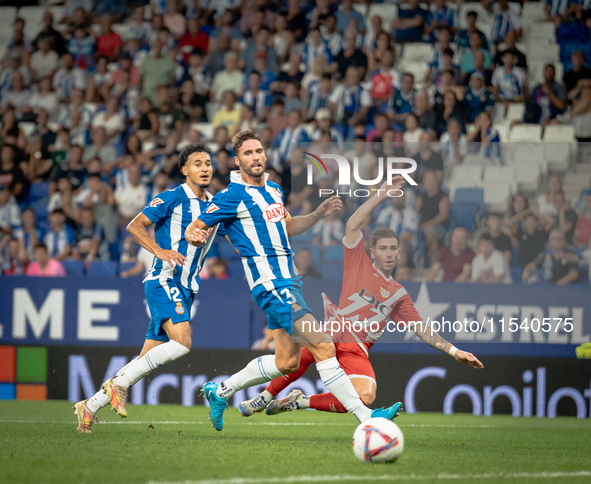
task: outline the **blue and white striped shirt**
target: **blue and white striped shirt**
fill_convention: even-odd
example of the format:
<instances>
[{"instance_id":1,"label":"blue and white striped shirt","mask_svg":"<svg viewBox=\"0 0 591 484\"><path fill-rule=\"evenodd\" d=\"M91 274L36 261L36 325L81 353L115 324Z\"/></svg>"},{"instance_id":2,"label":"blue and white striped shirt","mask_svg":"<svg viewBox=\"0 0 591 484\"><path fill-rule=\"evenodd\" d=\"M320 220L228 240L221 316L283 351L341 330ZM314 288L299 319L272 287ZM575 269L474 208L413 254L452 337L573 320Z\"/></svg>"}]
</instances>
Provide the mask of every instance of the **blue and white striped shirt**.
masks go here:
<instances>
[{"instance_id":1,"label":"blue and white striped shirt","mask_svg":"<svg viewBox=\"0 0 591 484\"><path fill-rule=\"evenodd\" d=\"M276 183L268 181L268 174L265 174L265 185L261 187L250 185L244 182L239 171L232 171L231 182L226 189L216 193L208 209L198 217L210 228L222 222L231 241L240 253L247 280L251 289L262 283L269 291L275 287L272 281L291 281L292 274L290 270L292 255L285 218L284 195L282 189Z\"/></svg>"},{"instance_id":2,"label":"blue and white striped shirt","mask_svg":"<svg viewBox=\"0 0 591 484\"><path fill-rule=\"evenodd\" d=\"M200 278L199 273L207 253L211 246L216 233L222 237L226 234L223 228L212 223L212 230L205 244L199 248L188 244L185 238L185 229L210 206L210 202L199 199L191 189L185 183L173 189L163 192L151 201L142 211L154 224L156 242L163 250L174 250L186 257L185 265L173 268L166 262L155 258L153 264L144 281L151 280L159 280L162 286L166 288L168 279L173 279L189 290L195 292L199 291ZM212 198L211 194L207 193L208 201Z\"/></svg>"},{"instance_id":3,"label":"blue and white striped shirt","mask_svg":"<svg viewBox=\"0 0 591 484\"><path fill-rule=\"evenodd\" d=\"M505 36L508 31L513 30L520 30L522 26L521 20L519 14L513 9L509 8L505 11L501 10L498 4L493 4L493 25L491 30L492 42L495 43L500 42Z\"/></svg>"}]
</instances>

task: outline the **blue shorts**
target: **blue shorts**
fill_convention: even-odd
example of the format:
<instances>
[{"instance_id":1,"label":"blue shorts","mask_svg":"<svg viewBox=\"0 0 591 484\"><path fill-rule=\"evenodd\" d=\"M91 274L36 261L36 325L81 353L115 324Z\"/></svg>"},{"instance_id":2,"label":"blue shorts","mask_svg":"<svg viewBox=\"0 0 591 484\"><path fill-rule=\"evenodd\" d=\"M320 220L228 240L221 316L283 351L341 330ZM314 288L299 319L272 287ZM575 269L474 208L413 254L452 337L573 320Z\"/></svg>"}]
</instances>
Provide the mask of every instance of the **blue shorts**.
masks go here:
<instances>
[{"instance_id":1,"label":"blue shorts","mask_svg":"<svg viewBox=\"0 0 591 484\"><path fill-rule=\"evenodd\" d=\"M169 338L161 326L166 320L171 319L173 324L190 321L190 313L194 297L194 293L183 286L173 279L167 279L164 286L159 280L149 280L144 283L144 289L151 317L146 337L146 339L168 342Z\"/></svg>"},{"instance_id":2,"label":"blue shorts","mask_svg":"<svg viewBox=\"0 0 591 484\"><path fill-rule=\"evenodd\" d=\"M308 314L312 314L312 312L305 303L300 285L296 283L292 284L292 280L284 280L282 281L271 281L265 284L260 284L254 287L252 291L252 297L257 304L267 315L267 327L270 329L277 329L282 328L291 336L293 329L293 322Z\"/></svg>"}]
</instances>

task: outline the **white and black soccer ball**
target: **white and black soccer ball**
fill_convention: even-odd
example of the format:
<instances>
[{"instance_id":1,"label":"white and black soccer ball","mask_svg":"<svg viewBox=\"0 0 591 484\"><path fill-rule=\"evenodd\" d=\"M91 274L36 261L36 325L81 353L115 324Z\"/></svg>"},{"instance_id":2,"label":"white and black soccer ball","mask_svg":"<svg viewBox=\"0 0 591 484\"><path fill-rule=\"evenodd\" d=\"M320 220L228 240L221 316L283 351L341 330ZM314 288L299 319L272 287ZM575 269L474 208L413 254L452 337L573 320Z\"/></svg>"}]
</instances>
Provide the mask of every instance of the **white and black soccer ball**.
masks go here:
<instances>
[{"instance_id":1,"label":"white and black soccer ball","mask_svg":"<svg viewBox=\"0 0 591 484\"><path fill-rule=\"evenodd\" d=\"M403 435L399 427L393 422L384 418L379 417L377 418L372 418L359 425L355 431L353 437L353 450L357 458L363 462L380 463L395 462L403 451L404 442Z\"/></svg>"}]
</instances>

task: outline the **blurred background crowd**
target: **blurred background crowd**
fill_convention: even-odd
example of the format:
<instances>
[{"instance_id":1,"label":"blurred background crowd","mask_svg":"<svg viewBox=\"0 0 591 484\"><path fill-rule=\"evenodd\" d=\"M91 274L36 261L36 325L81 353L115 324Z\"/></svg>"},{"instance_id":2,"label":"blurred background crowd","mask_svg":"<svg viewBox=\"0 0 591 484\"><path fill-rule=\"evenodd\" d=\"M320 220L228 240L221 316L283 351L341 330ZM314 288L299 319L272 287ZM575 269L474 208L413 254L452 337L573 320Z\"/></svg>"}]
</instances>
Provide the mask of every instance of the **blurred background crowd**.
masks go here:
<instances>
[{"instance_id":1,"label":"blurred background crowd","mask_svg":"<svg viewBox=\"0 0 591 484\"><path fill-rule=\"evenodd\" d=\"M283 187L292 214L307 214L319 205L318 188L338 188L335 176L320 177L307 187L305 163L292 153L293 143L314 144L362 161L367 180L387 156L407 156L417 161L416 188L406 187L404 197L385 201L364 229L368 232L377 225L391 226L401 237L401 258L396 278L485 282L588 283L591 241L591 164L587 157L591 136L590 3L586 0L554 0L519 3L504 0L455 3L439 0L428 3L272 0L160 0L125 2L117 0L68 0L37 5L0 6L0 116L0 257L2 274L115 276L140 277L151 264L151 255L128 238L124 227L154 195L183 182L176 157L184 145L205 140L211 148L215 170L210 192L225 188L234 165L231 136L248 127L259 132L269 158L269 176ZM345 222L363 199L344 196L346 208L293 241L297 264L304 277L341 278L342 240ZM222 279L244 274L231 246L221 242L212 249L202 276Z\"/></svg>"}]
</instances>

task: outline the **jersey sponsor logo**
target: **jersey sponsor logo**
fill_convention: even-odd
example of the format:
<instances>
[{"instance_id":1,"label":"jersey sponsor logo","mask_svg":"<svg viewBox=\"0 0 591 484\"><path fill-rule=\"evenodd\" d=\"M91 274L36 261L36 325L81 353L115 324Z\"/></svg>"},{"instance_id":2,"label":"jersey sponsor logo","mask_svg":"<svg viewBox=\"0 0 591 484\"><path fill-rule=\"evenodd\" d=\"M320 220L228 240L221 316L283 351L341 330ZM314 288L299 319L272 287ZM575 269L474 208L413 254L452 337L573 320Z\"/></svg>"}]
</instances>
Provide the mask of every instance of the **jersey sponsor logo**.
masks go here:
<instances>
[{"instance_id":1,"label":"jersey sponsor logo","mask_svg":"<svg viewBox=\"0 0 591 484\"><path fill-rule=\"evenodd\" d=\"M183 306L182 307L182 303L178 302L176 303L177 305L175 309L175 312L180 315L184 314L185 310Z\"/></svg>"},{"instance_id":2,"label":"jersey sponsor logo","mask_svg":"<svg viewBox=\"0 0 591 484\"><path fill-rule=\"evenodd\" d=\"M387 298L390 296L390 292L385 289L382 286L380 289L382 297Z\"/></svg>"},{"instance_id":3,"label":"jersey sponsor logo","mask_svg":"<svg viewBox=\"0 0 591 484\"><path fill-rule=\"evenodd\" d=\"M206 210L205 213L208 214L212 213L220 209L219 208L219 207L212 203Z\"/></svg>"},{"instance_id":4,"label":"jersey sponsor logo","mask_svg":"<svg viewBox=\"0 0 591 484\"><path fill-rule=\"evenodd\" d=\"M156 198L152 200L149 206L152 208L155 207L160 204L164 203L160 198Z\"/></svg>"},{"instance_id":5,"label":"jersey sponsor logo","mask_svg":"<svg viewBox=\"0 0 591 484\"><path fill-rule=\"evenodd\" d=\"M274 203L267 206L263 211L263 218L268 222L275 223L279 222L285 218L285 208L282 204Z\"/></svg>"}]
</instances>

